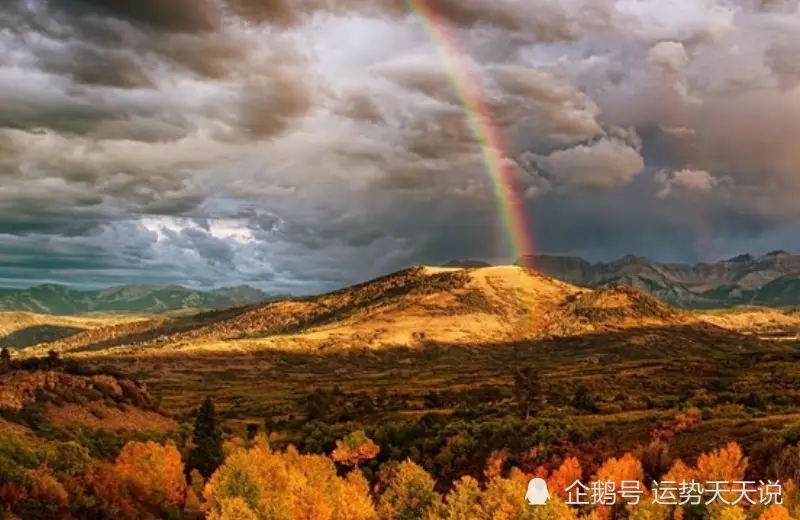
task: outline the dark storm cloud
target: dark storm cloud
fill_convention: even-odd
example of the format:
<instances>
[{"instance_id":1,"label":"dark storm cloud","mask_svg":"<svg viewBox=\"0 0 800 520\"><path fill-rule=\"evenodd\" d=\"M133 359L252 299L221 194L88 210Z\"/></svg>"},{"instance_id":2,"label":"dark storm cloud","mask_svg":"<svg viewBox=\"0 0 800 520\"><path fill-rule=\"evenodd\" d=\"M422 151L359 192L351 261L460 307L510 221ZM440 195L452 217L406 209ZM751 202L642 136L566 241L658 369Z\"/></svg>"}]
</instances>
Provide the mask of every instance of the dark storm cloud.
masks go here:
<instances>
[{"instance_id":1,"label":"dark storm cloud","mask_svg":"<svg viewBox=\"0 0 800 520\"><path fill-rule=\"evenodd\" d=\"M190 34L173 34L157 39L151 43L150 49L176 65L184 68L202 77L214 79L223 79L242 65L247 55L246 42L225 34L215 33L201 36Z\"/></svg>"},{"instance_id":2,"label":"dark storm cloud","mask_svg":"<svg viewBox=\"0 0 800 520\"><path fill-rule=\"evenodd\" d=\"M43 71L58 75L63 75L68 77L78 84L124 88L153 88L154 84L144 66L133 53L127 51L103 49L89 45L78 44L67 50L51 52L43 51L40 56L40 65Z\"/></svg>"},{"instance_id":3,"label":"dark storm cloud","mask_svg":"<svg viewBox=\"0 0 800 520\"><path fill-rule=\"evenodd\" d=\"M0 85L0 126L7 129L38 131L51 130L71 134L84 134L89 132L101 121L114 117L113 112L93 104L88 99L74 98L63 96L56 92L22 92L10 91L10 85Z\"/></svg>"},{"instance_id":4,"label":"dark storm cloud","mask_svg":"<svg viewBox=\"0 0 800 520\"><path fill-rule=\"evenodd\" d=\"M274 71L269 78L262 80L255 80L244 87L240 107L241 114L240 125L243 131L251 138L265 138L275 136L289 129L291 125L305 114L312 106L312 99L302 76L296 72L287 70L280 72Z\"/></svg>"},{"instance_id":5,"label":"dark storm cloud","mask_svg":"<svg viewBox=\"0 0 800 520\"><path fill-rule=\"evenodd\" d=\"M220 22L218 14L212 1L206 0L171 0L167 1L157 0L64 0L68 3L72 3L79 12L91 11L108 13L108 15L122 18L156 28L165 30L186 32L209 31L218 27Z\"/></svg>"},{"instance_id":6,"label":"dark storm cloud","mask_svg":"<svg viewBox=\"0 0 800 520\"><path fill-rule=\"evenodd\" d=\"M448 70L409 3L392 0L301 1L10 0L0 5L0 232L0 261L9 276L39 280L56 278L91 284L144 280L207 284L248 281L278 291L308 292L362 280L415 262L444 262L456 256L511 261L494 191L507 190L487 174L485 159L519 177L515 195L525 198L538 249L606 259L631 253L675 260L713 259L752 242L760 247L800 238L784 230L798 215L797 146L800 101L793 89L799 76L791 57L800 49L797 2L704 2L444 0L429 3L465 56ZM454 80L464 89L464 73L475 82L469 94L486 106L486 114L466 113ZM476 130L490 133L496 150L486 154Z\"/></svg>"}]
</instances>

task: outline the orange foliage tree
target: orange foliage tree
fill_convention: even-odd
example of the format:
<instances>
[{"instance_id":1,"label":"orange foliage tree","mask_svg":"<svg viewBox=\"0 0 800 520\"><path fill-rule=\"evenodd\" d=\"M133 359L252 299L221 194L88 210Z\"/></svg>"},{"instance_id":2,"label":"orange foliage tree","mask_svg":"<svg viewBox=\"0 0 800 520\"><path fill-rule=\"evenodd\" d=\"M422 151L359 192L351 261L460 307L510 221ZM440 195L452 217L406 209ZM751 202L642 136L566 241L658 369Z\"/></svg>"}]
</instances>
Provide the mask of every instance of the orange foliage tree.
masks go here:
<instances>
[{"instance_id":1,"label":"orange foliage tree","mask_svg":"<svg viewBox=\"0 0 800 520\"><path fill-rule=\"evenodd\" d=\"M263 435L259 435L251 448L240 448L233 450L207 483L204 492L211 518L219 520L245 519L253 517L300 520L374 520L376 515L368 493L368 485L358 471L353 472L345 478L338 477L334 463L328 457L317 455L301 455L292 446L285 452L274 452Z\"/></svg>"},{"instance_id":2,"label":"orange foliage tree","mask_svg":"<svg viewBox=\"0 0 800 520\"><path fill-rule=\"evenodd\" d=\"M548 480L548 488L551 494L566 499L568 494L565 490L569 487L576 481L580 481L583 475L583 471L578 459L574 457L570 457L565 460L558 469L551 474Z\"/></svg>"},{"instance_id":3,"label":"orange foliage tree","mask_svg":"<svg viewBox=\"0 0 800 520\"><path fill-rule=\"evenodd\" d=\"M96 497L95 505L90 509L97 517L104 518L146 520L157 519L158 517L143 509L140 504L131 493L131 485L120 477L113 465L103 462L93 462L87 466L83 476L82 486L86 493Z\"/></svg>"},{"instance_id":4,"label":"orange foliage tree","mask_svg":"<svg viewBox=\"0 0 800 520\"><path fill-rule=\"evenodd\" d=\"M598 469L595 480L603 482L614 482L616 486L616 490L620 488L623 481L637 481L641 482L643 478L643 471L641 463L634 455L627 453L620 459L613 458L609 459Z\"/></svg>"},{"instance_id":5,"label":"orange foliage tree","mask_svg":"<svg viewBox=\"0 0 800 520\"><path fill-rule=\"evenodd\" d=\"M739 445L735 442L731 442L726 446L714 451L710 454L703 454L698 458L697 467L697 479L703 481L733 481L742 480L747 466L747 460L743 457L743 453Z\"/></svg>"},{"instance_id":6,"label":"orange foliage tree","mask_svg":"<svg viewBox=\"0 0 800 520\"><path fill-rule=\"evenodd\" d=\"M126 444L116 459L114 467L120 478L130 483L138 496L144 501L163 507L182 507L185 503L187 492L187 486L184 474L184 469L180 453L172 442L162 445L149 441L145 443L137 442L130 442Z\"/></svg>"},{"instance_id":7,"label":"orange foliage tree","mask_svg":"<svg viewBox=\"0 0 800 520\"><path fill-rule=\"evenodd\" d=\"M676 434L689 430L697 424L702 421L702 412L696 408L691 408L683 412L679 413L675 415L672 421L660 422L657 424L652 433L653 440L661 440L668 441L675 437Z\"/></svg>"},{"instance_id":8,"label":"orange foliage tree","mask_svg":"<svg viewBox=\"0 0 800 520\"><path fill-rule=\"evenodd\" d=\"M771 506L764 512L758 517L758 520L792 520L787 510L783 506L775 504Z\"/></svg>"},{"instance_id":9,"label":"orange foliage tree","mask_svg":"<svg viewBox=\"0 0 800 520\"><path fill-rule=\"evenodd\" d=\"M380 451L380 447L373 442L363 431L356 431L346 436L344 439L337 441L336 446L331 455L334 461L347 466L357 467L362 463L370 460L376 457Z\"/></svg>"}]
</instances>

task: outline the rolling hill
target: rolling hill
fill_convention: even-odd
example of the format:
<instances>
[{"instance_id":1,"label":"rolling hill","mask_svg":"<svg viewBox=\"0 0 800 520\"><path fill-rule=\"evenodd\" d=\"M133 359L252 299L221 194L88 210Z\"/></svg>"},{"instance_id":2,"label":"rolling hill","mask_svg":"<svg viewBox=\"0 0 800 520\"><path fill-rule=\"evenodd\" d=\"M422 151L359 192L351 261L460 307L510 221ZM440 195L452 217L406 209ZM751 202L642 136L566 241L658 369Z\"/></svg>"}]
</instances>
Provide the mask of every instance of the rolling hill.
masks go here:
<instances>
[{"instance_id":1,"label":"rolling hill","mask_svg":"<svg viewBox=\"0 0 800 520\"><path fill-rule=\"evenodd\" d=\"M62 339L86 330L126 323L131 323L145 319L141 316L129 314L98 316L62 316L15 311L17 312L0 312L0 347L20 348L41 343L46 343Z\"/></svg>"},{"instance_id":2,"label":"rolling hill","mask_svg":"<svg viewBox=\"0 0 800 520\"><path fill-rule=\"evenodd\" d=\"M689 308L709 308L741 305L790 306L800 304L800 256L781 251L775 251L759 257L746 254L711 264L704 263L693 265L659 263L645 258L630 255L609 263L592 263L578 257L545 255L529 256L518 259L517 264L533 267L543 273L579 286L595 288L612 286L622 284L631 286L671 304Z\"/></svg>"},{"instance_id":3,"label":"rolling hill","mask_svg":"<svg viewBox=\"0 0 800 520\"><path fill-rule=\"evenodd\" d=\"M106 313L111 312L125 312L148 313L188 308L197 309L215 309L268 301L271 297L261 291L248 286L230 287L207 291L194 290L176 285L163 287L143 285L128 285L93 291L80 291L58 284L45 284L24 289L0 288L0 311L22 311L58 315L69 315L94 312Z\"/></svg>"},{"instance_id":4,"label":"rolling hill","mask_svg":"<svg viewBox=\"0 0 800 520\"><path fill-rule=\"evenodd\" d=\"M592 290L568 284L519 266L498 266L479 268L450 268L421 266L402 271L358 285L320 296L259 304L181 317L131 322L90 329L28 350L40 354L50 349L82 355L128 354L153 355L182 352L250 352L262 350L303 351L332 351L444 345L481 345L605 334L628 330L688 328L699 334L731 334L689 312L672 308L632 288L621 286Z\"/></svg>"}]
</instances>

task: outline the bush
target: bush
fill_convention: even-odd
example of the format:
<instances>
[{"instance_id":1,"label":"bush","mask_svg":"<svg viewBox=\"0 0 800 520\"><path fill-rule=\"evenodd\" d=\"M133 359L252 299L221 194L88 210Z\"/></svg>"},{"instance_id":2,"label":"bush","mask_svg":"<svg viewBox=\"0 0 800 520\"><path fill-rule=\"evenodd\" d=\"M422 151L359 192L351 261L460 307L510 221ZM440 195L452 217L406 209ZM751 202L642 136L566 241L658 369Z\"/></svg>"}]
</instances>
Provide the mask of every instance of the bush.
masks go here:
<instances>
[{"instance_id":1,"label":"bush","mask_svg":"<svg viewBox=\"0 0 800 520\"><path fill-rule=\"evenodd\" d=\"M599 409L589 389L585 385L581 385L576 389L574 401L574 406L576 409L592 413L597 413Z\"/></svg>"},{"instance_id":2,"label":"bush","mask_svg":"<svg viewBox=\"0 0 800 520\"><path fill-rule=\"evenodd\" d=\"M41 405L30 405L23 408L18 414L23 423L35 431L42 431L47 430L50 426L50 422L46 415Z\"/></svg>"}]
</instances>

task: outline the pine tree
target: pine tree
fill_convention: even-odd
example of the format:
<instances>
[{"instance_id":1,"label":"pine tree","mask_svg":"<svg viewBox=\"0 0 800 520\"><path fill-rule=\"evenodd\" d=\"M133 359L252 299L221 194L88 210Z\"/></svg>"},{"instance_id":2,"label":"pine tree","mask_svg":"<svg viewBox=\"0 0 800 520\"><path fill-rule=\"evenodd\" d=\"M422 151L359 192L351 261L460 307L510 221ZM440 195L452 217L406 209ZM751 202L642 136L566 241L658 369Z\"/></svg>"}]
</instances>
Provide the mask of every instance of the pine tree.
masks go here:
<instances>
[{"instance_id":1,"label":"pine tree","mask_svg":"<svg viewBox=\"0 0 800 520\"><path fill-rule=\"evenodd\" d=\"M11 356L10 352L8 348L3 348L0 351L0 373L10 370L11 366Z\"/></svg>"},{"instance_id":2,"label":"pine tree","mask_svg":"<svg viewBox=\"0 0 800 520\"><path fill-rule=\"evenodd\" d=\"M217 420L214 404L210 397L207 397L200 409L194 425L193 438L193 446L188 455L187 470L197 469L205 478L209 478L214 471L222 464L224 457L222 446L222 432Z\"/></svg>"},{"instance_id":3,"label":"pine tree","mask_svg":"<svg viewBox=\"0 0 800 520\"><path fill-rule=\"evenodd\" d=\"M579 410L595 413L599 410L590 390L584 385L580 385L576 390L574 401L574 406Z\"/></svg>"}]
</instances>

